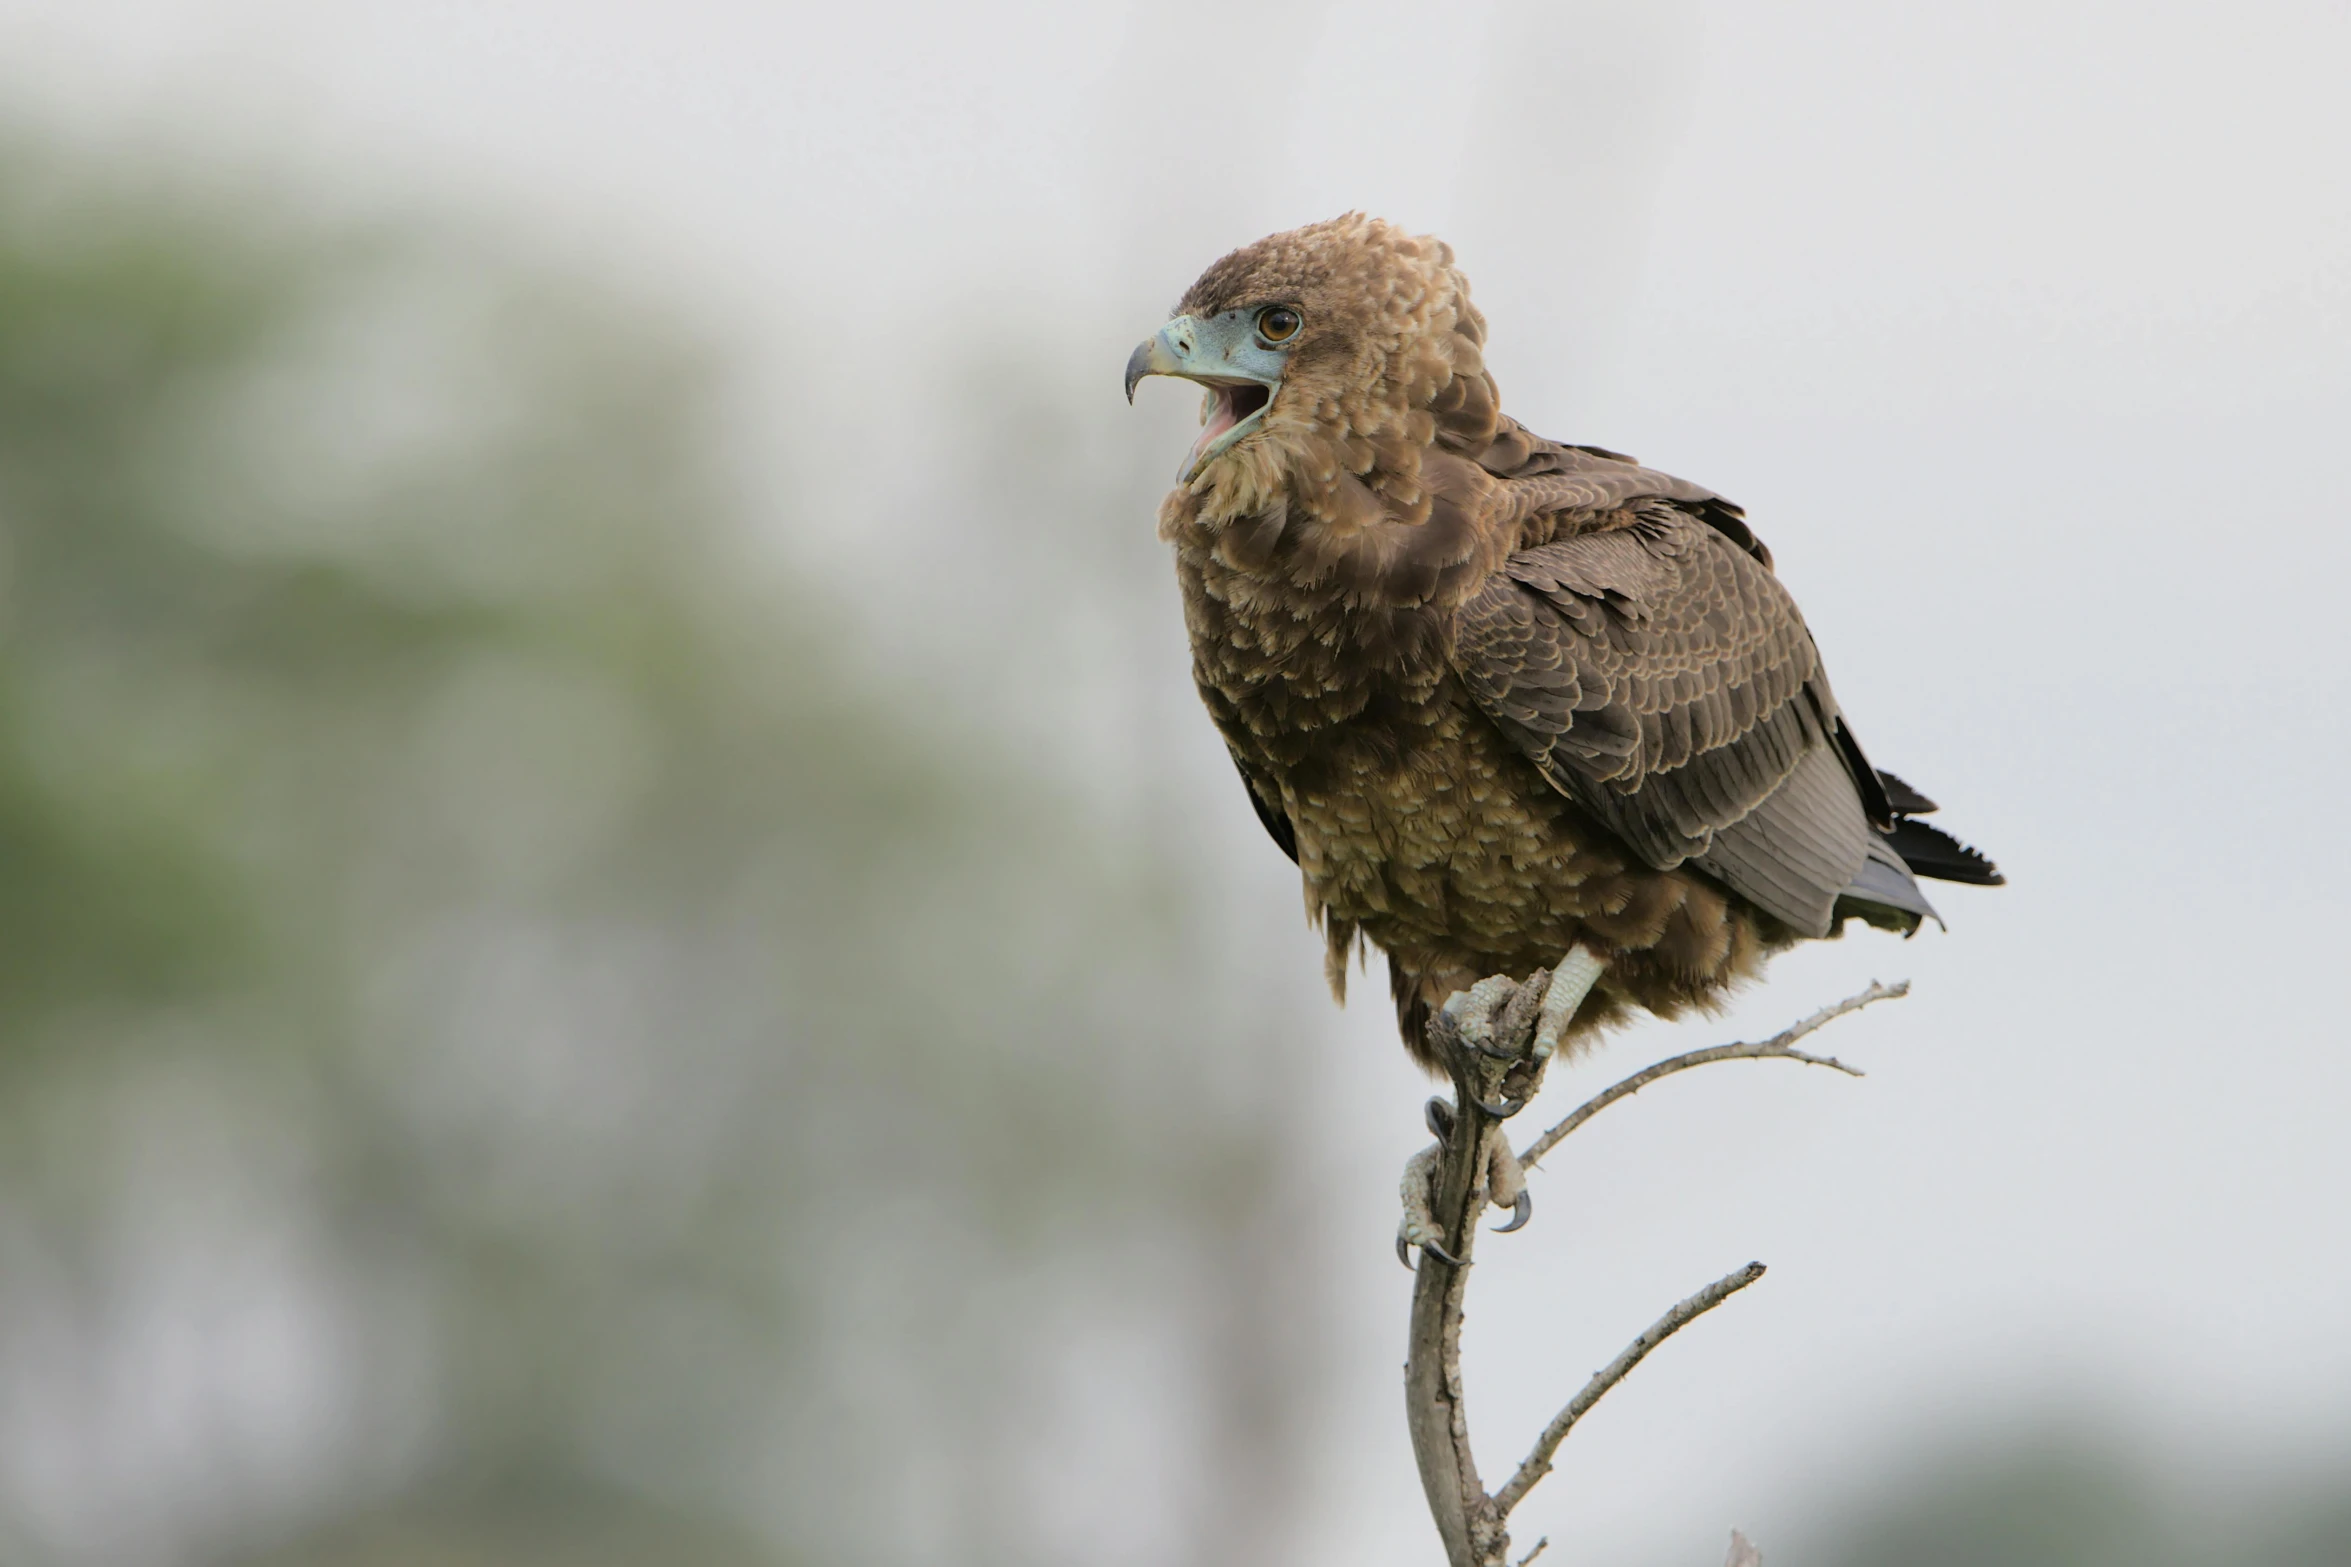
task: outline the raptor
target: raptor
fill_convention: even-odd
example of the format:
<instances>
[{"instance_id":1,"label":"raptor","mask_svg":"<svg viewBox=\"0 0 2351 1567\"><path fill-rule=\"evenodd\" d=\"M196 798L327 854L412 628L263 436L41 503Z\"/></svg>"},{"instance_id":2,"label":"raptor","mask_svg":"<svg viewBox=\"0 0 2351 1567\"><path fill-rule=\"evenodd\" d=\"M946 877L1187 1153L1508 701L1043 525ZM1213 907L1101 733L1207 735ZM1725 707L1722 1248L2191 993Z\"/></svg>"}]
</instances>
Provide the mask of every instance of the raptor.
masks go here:
<instances>
[{"instance_id":1,"label":"raptor","mask_svg":"<svg viewBox=\"0 0 2351 1567\"><path fill-rule=\"evenodd\" d=\"M1668 1018L1715 1001L1793 943L1838 935L1849 918L1906 934L1935 914L1917 879L1998 884L1991 861L1921 820L1934 803L1871 763L1838 703L1811 633L1738 505L1615 452L1538 437L1504 413L1482 355L1488 331L1448 246L1357 213L1264 238L1213 263L1126 365L1127 397L1144 376L1180 376L1204 387L1203 422L1157 519L1175 559L1197 686L1264 827L1301 870L1308 916L1324 933L1334 994L1364 941L1385 953L1404 1046L1433 1068L1429 1016L1485 976L1552 972L1535 1053L1575 1046L1635 1008Z\"/></svg>"}]
</instances>

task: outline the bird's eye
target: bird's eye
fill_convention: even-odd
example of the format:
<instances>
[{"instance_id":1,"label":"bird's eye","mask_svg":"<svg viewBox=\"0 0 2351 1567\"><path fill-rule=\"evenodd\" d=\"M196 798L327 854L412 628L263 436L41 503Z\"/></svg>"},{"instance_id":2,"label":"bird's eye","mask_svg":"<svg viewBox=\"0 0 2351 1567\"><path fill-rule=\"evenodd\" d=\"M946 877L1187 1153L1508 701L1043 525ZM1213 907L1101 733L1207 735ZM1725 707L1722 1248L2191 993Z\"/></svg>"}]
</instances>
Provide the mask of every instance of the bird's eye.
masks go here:
<instances>
[{"instance_id":1,"label":"bird's eye","mask_svg":"<svg viewBox=\"0 0 2351 1567\"><path fill-rule=\"evenodd\" d=\"M1298 311L1285 306L1273 306L1262 311L1257 318L1257 332L1268 342L1279 343L1292 338L1300 329L1302 321Z\"/></svg>"}]
</instances>

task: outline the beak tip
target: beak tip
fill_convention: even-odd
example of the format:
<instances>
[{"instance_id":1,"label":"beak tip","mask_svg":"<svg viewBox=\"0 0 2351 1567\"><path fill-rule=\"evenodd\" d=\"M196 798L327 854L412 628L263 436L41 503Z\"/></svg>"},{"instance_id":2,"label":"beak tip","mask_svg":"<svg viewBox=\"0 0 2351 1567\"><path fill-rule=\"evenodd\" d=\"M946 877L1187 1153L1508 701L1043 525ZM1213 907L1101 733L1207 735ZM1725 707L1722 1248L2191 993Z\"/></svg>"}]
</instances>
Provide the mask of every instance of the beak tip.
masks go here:
<instances>
[{"instance_id":1,"label":"beak tip","mask_svg":"<svg viewBox=\"0 0 2351 1567\"><path fill-rule=\"evenodd\" d=\"M1153 337L1138 346L1130 356L1125 368L1124 379L1124 388L1127 400L1131 406L1134 402L1135 390L1140 380L1153 373L1158 368L1155 363L1153 350L1157 347L1158 339Z\"/></svg>"}]
</instances>

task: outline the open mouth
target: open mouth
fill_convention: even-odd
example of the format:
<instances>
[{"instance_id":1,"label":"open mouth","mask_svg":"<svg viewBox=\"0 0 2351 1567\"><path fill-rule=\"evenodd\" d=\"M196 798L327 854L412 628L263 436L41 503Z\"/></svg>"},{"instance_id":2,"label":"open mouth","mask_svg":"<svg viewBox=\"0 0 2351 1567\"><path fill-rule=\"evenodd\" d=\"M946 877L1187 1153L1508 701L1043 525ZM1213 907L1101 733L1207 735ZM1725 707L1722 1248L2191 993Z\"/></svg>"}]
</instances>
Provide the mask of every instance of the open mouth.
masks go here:
<instances>
[{"instance_id":1,"label":"open mouth","mask_svg":"<svg viewBox=\"0 0 2351 1567\"><path fill-rule=\"evenodd\" d=\"M1202 431L1186 457L1181 478L1189 478L1203 464L1255 426L1269 404L1275 388L1251 381L1210 385L1204 406Z\"/></svg>"}]
</instances>

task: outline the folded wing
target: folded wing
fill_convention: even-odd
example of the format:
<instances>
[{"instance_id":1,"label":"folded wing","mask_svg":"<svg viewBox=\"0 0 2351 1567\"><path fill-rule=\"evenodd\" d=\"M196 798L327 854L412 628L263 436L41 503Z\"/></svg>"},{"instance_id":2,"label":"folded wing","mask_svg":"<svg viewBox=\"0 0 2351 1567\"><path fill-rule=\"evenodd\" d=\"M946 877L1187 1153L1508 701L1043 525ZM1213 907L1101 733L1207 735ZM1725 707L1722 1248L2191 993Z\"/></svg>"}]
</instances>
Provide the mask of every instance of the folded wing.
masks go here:
<instances>
[{"instance_id":1,"label":"folded wing","mask_svg":"<svg viewBox=\"0 0 2351 1567\"><path fill-rule=\"evenodd\" d=\"M1673 500L1657 496L1614 513L1618 525L1519 552L1459 611L1455 665L1477 703L1556 786L1658 870L1690 863L1801 933L1824 936L1847 913L1904 930L1935 914L1887 833L1909 828L1845 729L1815 646L1791 598L1748 542Z\"/></svg>"}]
</instances>

